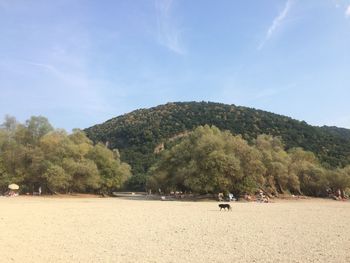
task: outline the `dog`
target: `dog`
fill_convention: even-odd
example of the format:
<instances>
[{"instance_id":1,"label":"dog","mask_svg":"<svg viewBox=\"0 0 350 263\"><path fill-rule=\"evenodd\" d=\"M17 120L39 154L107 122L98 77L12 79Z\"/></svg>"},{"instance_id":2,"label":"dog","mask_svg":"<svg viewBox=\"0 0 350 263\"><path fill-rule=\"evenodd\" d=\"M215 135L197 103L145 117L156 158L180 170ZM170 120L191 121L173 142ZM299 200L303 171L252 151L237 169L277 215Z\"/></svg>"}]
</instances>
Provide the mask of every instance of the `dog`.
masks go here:
<instances>
[{"instance_id":1,"label":"dog","mask_svg":"<svg viewBox=\"0 0 350 263\"><path fill-rule=\"evenodd\" d=\"M232 210L231 206L229 205L231 204L220 204L218 205L220 208L220 212L222 209L227 210L225 209L229 210Z\"/></svg>"}]
</instances>

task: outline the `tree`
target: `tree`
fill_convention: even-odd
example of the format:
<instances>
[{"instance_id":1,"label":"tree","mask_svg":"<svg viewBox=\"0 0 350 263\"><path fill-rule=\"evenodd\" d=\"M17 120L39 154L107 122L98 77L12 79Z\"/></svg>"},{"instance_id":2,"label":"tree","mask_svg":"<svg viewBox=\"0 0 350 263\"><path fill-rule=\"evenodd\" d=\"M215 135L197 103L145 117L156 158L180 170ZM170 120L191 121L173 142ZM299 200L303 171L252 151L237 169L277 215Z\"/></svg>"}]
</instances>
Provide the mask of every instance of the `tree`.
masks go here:
<instances>
[{"instance_id":1,"label":"tree","mask_svg":"<svg viewBox=\"0 0 350 263\"><path fill-rule=\"evenodd\" d=\"M258 182L262 179L259 175L264 169L259 159L259 155L255 149L247 144L240 136L234 136L228 132L222 132L214 126L210 127L206 125L197 127L191 134L169 150L164 151L160 160L156 165L151 168L150 172L153 176L149 179L148 186L156 186L166 190L173 190L178 189L191 191L199 193L212 193L220 191L232 191L238 193L247 191L251 192L256 190L258 186ZM249 154L250 154L258 159L249 158Z\"/></svg>"},{"instance_id":2,"label":"tree","mask_svg":"<svg viewBox=\"0 0 350 263\"><path fill-rule=\"evenodd\" d=\"M293 175L296 178L298 178L299 184L299 192L307 195L318 196L325 196L327 193L328 181L326 177L326 170L320 165L318 160L312 152L307 152L300 148L294 148L289 151L289 155L291 160L289 166L289 174Z\"/></svg>"},{"instance_id":3,"label":"tree","mask_svg":"<svg viewBox=\"0 0 350 263\"><path fill-rule=\"evenodd\" d=\"M290 162L290 158L286 151L284 150L284 146L280 138L267 135L259 135L255 141L256 148L261 152L262 156L262 161L266 169L265 170L264 179L265 177L265 189L270 192L276 195L279 193L283 193L288 190L295 191L299 191L299 182L297 177L293 174L289 172L288 167Z\"/></svg>"},{"instance_id":4,"label":"tree","mask_svg":"<svg viewBox=\"0 0 350 263\"><path fill-rule=\"evenodd\" d=\"M130 166L120 161L120 157L118 151L112 151L108 149L103 145L94 145L81 130L74 130L72 134L68 135L64 130L54 130L46 118L34 116L27 120L25 125L16 122L14 118L7 117L4 124L0 127L0 190L5 191L9 183L18 183L22 192L28 192L37 191L37 187L42 187L43 193L62 192L64 193L74 191L83 192L111 191L121 187L125 181L130 175Z\"/></svg>"},{"instance_id":5,"label":"tree","mask_svg":"<svg viewBox=\"0 0 350 263\"><path fill-rule=\"evenodd\" d=\"M50 164L48 168L42 176L45 181L46 179L46 185L50 192L60 192L67 193L72 179L70 175L60 166L54 164Z\"/></svg>"},{"instance_id":6,"label":"tree","mask_svg":"<svg viewBox=\"0 0 350 263\"><path fill-rule=\"evenodd\" d=\"M339 169L332 171L328 171L327 177L329 185L333 192L335 192L338 190L340 190L344 196L344 191L348 188L350 188L350 166L346 166L345 168Z\"/></svg>"},{"instance_id":7,"label":"tree","mask_svg":"<svg viewBox=\"0 0 350 263\"><path fill-rule=\"evenodd\" d=\"M112 151L108 149L104 144L98 144L91 148L88 154L88 158L95 162L101 177L101 191L104 192L109 192L109 193L122 187L125 182L131 175L131 169L129 165L120 161L119 152L117 151Z\"/></svg>"},{"instance_id":8,"label":"tree","mask_svg":"<svg viewBox=\"0 0 350 263\"><path fill-rule=\"evenodd\" d=\"M4 122L0 125L0 128L5 131L9 133L14 133L15 130L18 124L18 123L15 117L8 115L6 115L5 118Z\"/></svg>"},{"instance_id":9,"label":"tree","mask_svg":"<svg viewBox=\"0 0 350 263\"><path fill-rule=\"evenodd\" d=\"M66 172L71 178L69 190L75 192L86 192L98 189L100 185L100 178L96 164L93 161L85 159L81 161L77 162L72 159L65 159L63 162L63 168Z\"/></svg>"},{"instance_id":10,"label":"tree","mask_svg":"<svg viewBox=\"0 0 350 263\"><path fill-rule=\"evenodd\" d=\"M28 139L27 137L29 143L35 143L43 136L51 131L53 131L53 126L49 123L48 119L42 116L33 116L28 120L26 122L27 131L28 135Z\"/></svg>"}]
</instances>

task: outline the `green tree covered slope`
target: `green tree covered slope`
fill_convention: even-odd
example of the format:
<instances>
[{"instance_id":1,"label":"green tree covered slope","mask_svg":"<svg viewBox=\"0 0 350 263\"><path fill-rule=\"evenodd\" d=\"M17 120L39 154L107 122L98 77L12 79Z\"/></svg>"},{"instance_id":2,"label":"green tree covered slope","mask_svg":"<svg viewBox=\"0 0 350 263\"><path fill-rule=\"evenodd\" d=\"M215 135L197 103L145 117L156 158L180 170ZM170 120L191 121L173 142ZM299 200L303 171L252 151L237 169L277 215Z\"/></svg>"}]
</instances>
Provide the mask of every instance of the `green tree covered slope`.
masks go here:
<instances>
[{"instance_id":1,"label":"green tree covered slope","mask_svg":"<svg viewBox=\"0 0 350 263\"><path fill-rule=\"evenodd\" d=\"M177 138L201 125L214 125L221 130L229 130L235 135L241 134L243 138L250 142L260 134L267 134L281 137L287 149L295 147L301 147L305 150L313 152L325 166L334 167L342 167L350 163L350 130L344 129L312 126L302 121L295 120L289 117L251 108L208 102L175 102L147 109L140 109L132 112L109 120L104 123L85 129L87 136L95 142L107 143L110 149L116 148L120 151L122 160L130 164L134 174L144 174L157 158L156 149L161 149L162 143L166 144L165 148Z\"/></svg>"}]
</instances>

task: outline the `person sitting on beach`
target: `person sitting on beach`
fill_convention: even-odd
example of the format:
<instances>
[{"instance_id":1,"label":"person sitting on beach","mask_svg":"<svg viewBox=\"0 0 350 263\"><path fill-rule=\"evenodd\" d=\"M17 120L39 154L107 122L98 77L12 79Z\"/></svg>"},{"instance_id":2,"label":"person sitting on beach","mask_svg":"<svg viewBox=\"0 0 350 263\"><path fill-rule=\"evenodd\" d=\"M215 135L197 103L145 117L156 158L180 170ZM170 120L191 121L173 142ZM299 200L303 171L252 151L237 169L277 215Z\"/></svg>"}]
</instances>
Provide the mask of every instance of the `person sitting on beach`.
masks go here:
<instances>
[{"instance_id":1,"label":"person sitting on beach","mask_svg":"<svg viewBox=\"0 0 350 263\"><path fill-rule=\"evenodd\" d=\"M230 202L235 200L234 195L231 193L228 194L229 200Z\"/></svg>"},{"instance_id":2,"label":"person sitting on beach","mask_svg":"<svg viewBox=\"0 0 350 263\"><path fill-rule=\"evenodd\" d=\"M218 193L218 201L223 201L224 200L223 195L223 193Z\"/></svg>"}]
</instances>

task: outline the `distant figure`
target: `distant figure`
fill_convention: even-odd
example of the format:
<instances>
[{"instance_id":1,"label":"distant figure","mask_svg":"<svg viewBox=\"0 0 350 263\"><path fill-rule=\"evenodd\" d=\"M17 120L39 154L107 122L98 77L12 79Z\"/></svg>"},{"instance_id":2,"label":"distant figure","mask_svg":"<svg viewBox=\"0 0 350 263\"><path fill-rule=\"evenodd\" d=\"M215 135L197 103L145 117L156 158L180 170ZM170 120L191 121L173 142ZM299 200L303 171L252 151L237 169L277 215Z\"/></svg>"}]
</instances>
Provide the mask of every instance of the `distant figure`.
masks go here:
<instances>
[{"instance_id":1,"label":"distant figure","mask_svg":"<svg viewBox=\"0 0 350 263\"><path fill-rule=\"evenodd\" d=\"M251 194L246 193L244 196L244 199L247 201L251 201L252 199L250 195Z\"/></svg>"},{"instance_id":2,"label":"distant figure","mask_svg":"<svg viewBox=\"0 0 350 263\"><path fill-rule=\"evenodd\" d=\"M228 195L230 203L232 201L234 201L234 197L232 193L229 193Z\"/></svg>"},{"instance_id":3,"label":"distant figure","mask_svg":"<svg viewBox=\"0 0 350 263\"><path fill-rule=\"evenodd\" d=\"M341 191L339 188L336 192L336 196L339 198L341 198Z\"/></svg>"},{"instance_id":4,"label":"distant figure","mask_svg":"<svg viewBox=\"0 0 350 263\"><path fill-rule=\"evenodd\" d=\"M41 195L42 191L41 185L38 190L39 195Z\"/></svg>"},{"instance_id":5,"label":"distant figure","mask_svg":"<svg viewBox=\"0 0 350 263\"><path fill-rule=\"evenodd\" d=\"M223 193L218 193L218 201L223 201L224 200L223 196L224 197Z\"/></svg>"}]
</instances>

